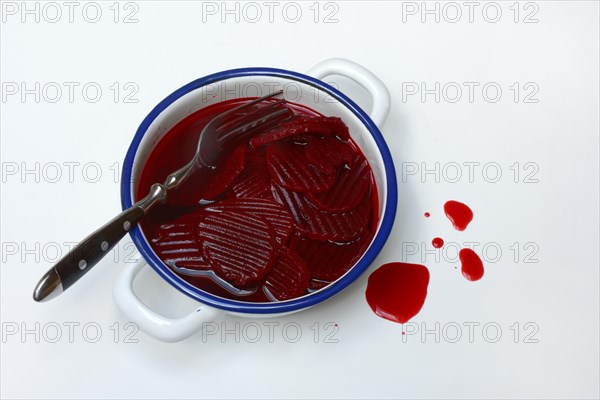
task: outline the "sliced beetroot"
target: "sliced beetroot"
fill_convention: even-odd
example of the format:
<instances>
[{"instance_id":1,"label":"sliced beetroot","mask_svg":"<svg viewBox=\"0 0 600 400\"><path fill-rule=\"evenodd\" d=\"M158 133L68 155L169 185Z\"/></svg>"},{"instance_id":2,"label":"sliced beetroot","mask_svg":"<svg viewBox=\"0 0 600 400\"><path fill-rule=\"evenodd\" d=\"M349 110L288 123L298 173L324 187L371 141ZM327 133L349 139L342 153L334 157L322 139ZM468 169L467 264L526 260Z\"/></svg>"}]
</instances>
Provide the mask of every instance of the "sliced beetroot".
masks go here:
<instances>
[{"instance_id":1,"label":"sliced beetroot","mask_svg":"<svg viewBox=\"0 0 600 400\"><path fill-rule=\"evenodd\" d=\"M294 237L289 246L298 253L303 258L311 273L312 279L327 282L334 281L347 272L364 253L369 243L369 237L365 236L349 243L335 243L327 241L321 241L304 238Z\"/></svg>"},{"instance_id":2,"label":"sliced beetroot","mask_svg":"<svg viewBox=\"0 0 600 400\"><path fill-rule=\"evenodd\" d=\"M209 185L205 184L206 188L203 195L205 199L212 199L216 197L226 190L236 177L241 173L244 168L245 152L245 146L238 146L225 160L221 165L216 167Z\"/></svg>"},{"instance_id":3,"label":"sliced beetroot","mask_svg":"<svg viewBox=\"0 0 600 400\"><path fill-rule=\"evenodd\" d=\"M203 254L213 267L214 271L223 279L238 287L244 287L262 280L272 267L276 259L275 233L268 223L261 218L250 214L225 211L218 213L207 212L205 217L200 222L197 229L197 239Z\"/></svg>"},{"instance_id":4,"label":"sliced beetroot","mask_svg":"<svg viewBox=\"0 0 600 400\"><path fill-rule=\"evenodd\" d=\"M327 118L297 111L294 120L266 128L257 136L226 153L218 153L216 169L206 169L182 186L187 193L170 192L168 204L149 217L147 233L154 251L177 273L194 285L209 292L243 301L284 301L324 288L348 271L363 254L372 237L372 198L369 194L374 190L369 166L349 135L348 129L339 118ZM163 160L180 153L170 149L160 154ZM172 162L160 172L172 172L177 166ZM165 179L148 176L149 184ZM197 204L200 199L215 201L208 205ZM191 148L179 140L179 149Z\"/></svg>"},{"instance_id":5,"label":"sliced beetroot","mask_svg":"<svg viewBox=\"0 0 600 400\"><path fill-rule=\"evenodd\" d=\"M163 262L170 267L176 269L182 268L196 270L206 270L211 268L200 252L195 233L196 224L192 223L173 223L161 225L150 239L154 249Z\"/></svg>"},{"instance_id":6,"label":"sliced beetroot","mask_svg":"<svg viewBox=\"0 0 600 400\"><path fill-rule=\"evenodd\" d=\"M306 197L318 208L325 211L336 213L349 211L357 207L368 195L371 184L371 171L365 158L361 160L357 160L351 168L344 168L340 169L335 183L331 189L324 193L306 193Z\"/></svg>"},{"instance_id":7,"label":"sliced beetroot","mask_svg":"<svg viewBox=\"0 0 600 400\"><path fill-rule=\"evenodd\" d=\"M340 118L334 117L314 117L302 117L296 118L287 123L281 125L276 128L255 137L250 140L250 145L255 148L276 142L285 139L300 136L312 135L325 136L337 136L345 138L349 136L347 127Z\"/></svg>"},{"instance_id":8,"label":"sliced beetroot","mask_svg":"<svg viewBox=\"0 0 600 400\"><path fill-rule=\"evenodd\" d=\"M275 264L265 279L264 288L277 300L281 301L290 299L301 296L306 293L309 286L310 273L303 259L292 250L286 248L282 248Z\"/></svg>"},{"instance_id":9,"label":"sliced beetroot","mask_svg":"<svg viewBox=\"0 0 600 400\"><path fill-rule=\"evenodd\" d=\"M205 212L221 212L244 213L250 214L261 218L268 223L275 232L277 242L283 244L286 242L293 230L294 221L289 211L280 204L272 200L257 198L232 198L204 207Z\"/></svg>"},{"instance_id":10,"label":"sliced beetroot","mask_svg":"<svg viewBox=\"0 0 600 400\"><path fill-rule=\"evenodd\" d=\"M369 216L370 212L368 198L366 198L354 209L348 212L334 213L319 210L301 193L287 190L280 186L274 185L272 190L277 201L288 207L294 219L297 230L310 238L325 241L329 240L337 242L348 242L357 238L368 228Z\"/></svg>"},{"instance_id":11,"label":"sliced beetroot","mask_svg":"<svg viewBox=\"0 0 600 400\"><path fill-rule=\"evenodd\" d=\"M192 173L187 180L183 182L179 188L169 191L167 198L169 206L189 206L197 203L201 200L211 200L223 193L240 173L244 170L245 154L245 146L238 146L213 169L209 168L201 168Z\"/></svg>"},{"instance_id":12,"label":"sliced beetroot","mask_svg":"<svg viewBox=\"0 0 600 400\"><path fill-rule=\"evenodd\" d=\"M267 166L270 174L274 181L285 188L295 191L302 192L312 192L321 193L330 189L334 183L336 178L335 171L327 170L321 170L310 164L305 154L305 146L292 143L278 143L268 147L266 152Z\"/></svg>"},{"instance_id":13,"label":"sliced beetroot","mask_svg":"<svg viewBox=\"0 0 600 400\"><path fill-rule=\"evenodd\" d=\"M264 160L258 160L249 162L241 173L237 177L231 185L231 190L236 198L259 198L272 199L271 188L271 178Z\"/></svg>"},{"instance_id":14,"label":"sliced beetroot","mask_svg":"<svg viewBox=\"0 0 600 400\"><path fill-rule=\"evenodd\" d=\"M323 138L315 138L308 141L306 147L306 156L310 163L322 170L333 170L345 164L351 166L355 156L355 151L350 144L335 137L327 137Z\"/></svg>"}]
</instances>

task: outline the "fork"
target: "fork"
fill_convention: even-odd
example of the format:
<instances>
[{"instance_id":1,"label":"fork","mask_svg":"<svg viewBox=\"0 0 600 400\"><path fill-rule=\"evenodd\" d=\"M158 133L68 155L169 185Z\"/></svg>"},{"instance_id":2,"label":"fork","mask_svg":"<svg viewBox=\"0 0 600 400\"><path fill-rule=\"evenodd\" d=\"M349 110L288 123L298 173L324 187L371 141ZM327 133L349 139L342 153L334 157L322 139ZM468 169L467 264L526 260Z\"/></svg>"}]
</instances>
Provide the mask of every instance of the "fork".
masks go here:
<instances>
[{"instance_id":1,"label":"fork","mask_svg":"<svg viewBox=\"0 0 600 400\"><path fill-rule=\"evenodd\" d=\"M216 116L203 129L199 136L197 148L193 158L185 165L168 176L163 184L155 183L151 187L148 195L134 204L84 239L60 260L43 276L34 289L33 298L38 302L49 300L61 294L87 273L95 265L137 224L158 204L167 203L169 192L179 189L196 171L205 168L216 169L216 160L242 141L289 118L293 112L285 104L285 99L273 99L284 91L278 91L243 104ZM203 198L200 203L211 200Z\"/></svg>"}]
</instances>

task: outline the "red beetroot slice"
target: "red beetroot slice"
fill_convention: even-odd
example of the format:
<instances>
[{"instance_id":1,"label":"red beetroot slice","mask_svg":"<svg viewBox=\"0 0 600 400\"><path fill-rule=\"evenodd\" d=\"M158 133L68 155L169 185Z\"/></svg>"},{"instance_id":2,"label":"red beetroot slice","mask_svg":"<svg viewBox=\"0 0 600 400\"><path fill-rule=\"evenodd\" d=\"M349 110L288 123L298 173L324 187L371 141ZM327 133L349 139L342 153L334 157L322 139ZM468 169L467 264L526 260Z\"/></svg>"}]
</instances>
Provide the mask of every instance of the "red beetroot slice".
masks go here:
<instances>
[{"instance_id":1,"label":"red beetroot slice","mask_svg":"<svg viewBox=\"0 0 600 400\"><path fill-rule=\"evenodd\" d=\"M282 248L275 264L265 279L264 288L276 299L281 301L290 299L304 295L309 287L310 273L303 259L293 251L286 248Z\"/></svg>"},{"instance_id":2,"label":"red beetroot slice","mask_svg":"<svg viewBox=\"0 0 600 400\"><path fill-rule=\"evenodd\" d=\"M334 243L326 241L320 241L303 238L295 237L291 243L290 247L298 253L303 258L311 273L313 280L325 281L330 282L336 280L348 271L364 253L369 243L369 236L364 236L350 243Z\"/></svg>"},{"instance_id":3,"label":"red beetroot slice","mask_svg":"<svg viewBox=\"0 0 600 400\"><path fill-rule=\"evenodd\" d=\"M269 146L266 153L268 170L272 178L280 185L288 189L300 192L325 192L331 188L335 180L336 176L335 171L327 170L320 170L309 163L305 155L304 150L305 146L292 143L280 143Z\"/></svg>"},{"instance_id":4,"label":"red beetroot slice","mask_svg":"<svg viewBox=\"0 0 600 400\"><path fill-rule=\"evenodd\" d=\"M249 197L254 198L261 198L272 199L271 186L271 178L263 159L262 161L255 160L248 163L245 168L237 177L231 186L231 190L236 197L241 198L245 198Z\"/></svg>"},{"instance_id":5,"label":"red beetroot slice","mask_svg":"<svg viewBox=\"0 0 600 400\"><path fill-rule=\"evenodd\" d=\"M251 146L255 148L268 144L274 143L283 139L290 138L301 135L314 134L322 136L332 136L336 135L343 138L349 137L348 129L341 119L336 117L298 117L285 124L283 124L263 134L253 137L250 141Z\"/></svg>"},{"instance_id":6,"label":"red beetroot slice","mask_svg":"<svg viewBox=\"0 0 600 400\"><path fill-rule=\"evenodd\" d=\"M327 137L323 138L316 138L308 141L305 152L309 162L321 169L326 170L333 170L345 164L351 166L355 156L355 152L350 144L334 137Z\"/></svg>"},{"instance_id":7,"label":"red beetroot slice","mask_svg":"<svg viewBox=\"0 0 600 400\"><path fill-rule=\"evenodd\" d=\"M245 146L238 146L214 169L206 168L198 169L176 190L170 191L168 197L168 204L172 206L190 206L190 198L194 198L194 204L201 200L209 200L214 198L224 192L244 168L245 154ZM191 192L194 196L188 196Z\"/></svg>"},{"instance_id":8,"label":"red beetroot slice","mask_svg":"<svg viewBox=\"0 0 600 400\"><path fill-rule=\"evenodd\" d=\"M331 213L319 210L307 200L303 194L287 190L274 184L273 189L273 193L277 201L288 207L294 219L296 228L310 238L324 241L329 240L337 242L348 242L359 237L366 230L369 220L369 204L367 198L357 207L349 212L337 213Z\"/></svg>"},{"instance_id":9,"label":"red beetroot slice","mask_svg":"<svg viewBox=\"0 0 600 400\"><path fill-rule=\"evenodd\" d=\"M198 225L197 232L197 239L204 257L211 263L214 270L221 278L238 287L244 287L262 280L272 267L276 259L275 234L272 228L262 218L249 214L224 211L220 213L207 213Z\"/></svg>"},{"instance_id":10,"label":"red beetroot slice","mask_svg":"<svg viewBox=\"0 0 600 400\"><path fill-rule=\"evenodd\" d=\"M182 268L196 270L207 270L211 268L208 262L203 258L194 234L196 225L192 223L174 223L170 224L164 224L159 227L150 240L154 249L160 258L170 267L175 269Z\"/></svg>"},{"instance_id":11,"label":"red beetroot slice","mask_svg":"<svg viewBox=\"0 0 600 400\"><path fill-rule=\"evenodd\" d=\"M318 208L325 211L336 213L350 211L358 206L368 193L371 186L371 171L365 158L360 161L357 159L352 168L344 168L340 170L335 184L328 192L322 193L306 193L306 197Z\"/></svg>"},{"instance_id":12,"label":"red beetroot slice","mask_svg":"<svg viewBox=\"0 0 600 400\"><path fill-rule=\"evenodd\" d=\"M257 198L234 198L221 201L217 203L205 207L204 210L210 212L220 212L247 213L261 218L266 221L275 232L277 242L281 244L285 243L292 232L294 221L289 211L280 204L272 200Z\"/></svg>"}]
</instances>

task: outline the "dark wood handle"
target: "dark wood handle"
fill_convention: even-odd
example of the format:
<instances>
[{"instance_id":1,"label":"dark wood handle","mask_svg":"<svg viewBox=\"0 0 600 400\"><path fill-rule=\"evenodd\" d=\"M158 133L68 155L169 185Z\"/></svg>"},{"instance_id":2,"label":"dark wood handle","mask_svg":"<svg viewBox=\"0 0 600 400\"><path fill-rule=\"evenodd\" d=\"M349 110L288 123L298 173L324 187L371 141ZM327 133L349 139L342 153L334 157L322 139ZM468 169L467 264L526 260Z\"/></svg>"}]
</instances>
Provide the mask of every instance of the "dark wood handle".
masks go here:
<instances>
[{"instance_id":1,"label":"dark wood handle","mask_svg":"<svg viewBox=\"0 0 600 400\"><path fill-rule=\"evenodd\" d=\"M84 239L53 267L60 278L64 291L82 277L106 255L128 232L132 228L140 221L145 214L143 209L137 205L125 211Z\"/></svg>"}]
</instances>

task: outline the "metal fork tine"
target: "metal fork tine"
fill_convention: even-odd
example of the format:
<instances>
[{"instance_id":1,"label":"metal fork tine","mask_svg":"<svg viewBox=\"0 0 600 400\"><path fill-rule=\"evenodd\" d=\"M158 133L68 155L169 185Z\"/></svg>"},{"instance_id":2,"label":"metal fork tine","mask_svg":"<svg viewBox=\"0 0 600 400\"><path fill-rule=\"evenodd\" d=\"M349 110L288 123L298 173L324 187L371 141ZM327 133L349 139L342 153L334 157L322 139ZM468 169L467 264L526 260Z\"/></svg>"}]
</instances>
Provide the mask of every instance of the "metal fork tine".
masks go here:
<instances>
[{"instance_id":1,"label":"metal fork tine","mask_svg":"<svg viewBox=\"0 0 600 400\"><path fill-rule=\"evenodd\" d=\"M223 123L223 119L225 119L236 113L247 109L257 104L266 100L277 96L283 94L283 90L280 90L261 97L236 107L221 114L209 122L209 125L215 126L219 126Z\"/></svg>"},{"instance_id":2,"label":"metal fork tine","mask_svg":"<svg viewBox=\"0 0 600 400\"><path fill-rule=\"evenodd\" d=\"M240 110L258 103L270 98L283 94L283 90L280 90L261 97L247 103L239 106L229 111L233 111Z\"/></svg>"},{"instance_id":3,"label":"metal fork tine","mask_svg":"<svg viewBox=\"0 0 600 400\"><path fill-rule=\"evenodd\" d=\"M259 127L272 127L276 122L280 122L288 118L293 112L285 104L285 99L270 101L273 97L280 95L284 92L281 90L253 100L227 111L213 119L207 124L201 133L199 138L195 157L191 162L193 166L200 165L214 167L219 153L223 151L229 151L232 147L251 133L256 132ZM185 170L180 175L188 175ZM264 105L258 105L262 102L268 103Z\"/></svg>"},{"instance_id":4,"label":"metal fork tine","mask_svg":"<svg viewBox=\"0 0 600 400\"><path fill-rule=\"evenodd\" d=\"M260 128L263 132L268 130L281 123L291 118L294 114L292 110L286 107L285 107L280 115L278 112L276 115L268 117L269 119L260 124Z\"/></svg>"},{"instance_id":5,"label":"metal fork tine","mask_svg":"<svg viewBox=\"0 0 600 400\"><path fill-rule=\"evenodd\" d=\"M216 127L216 130L219 134L223 132L228 132L231 130L236 129L237 126L242 125L247 123L247 121L256 119L256 115L269 111L276 108L285 103L285 99L278 99L280 100L273 101L250 112L236 117L232 117L231 121L223 122L220 126Z\"/></svg>"},{"instance_id":6,"label":"metal fork tine","mask_svg":"<svg viewBox=\"0 0 600 400\"><path fill-rule=\"evenodd\" d=\"M244 122L239 124L234 128L219 137L219 141L222 142L238 140L242 139L255 128L259 127L263 127L268 124L281 117L285 117L284 119L288 118L292 111L287 108L283 108L266 114L262 113L262 108L260 111L253 114L254 118L250 120L246 119ZM270 108L269 106L264 108Z\"/></svg>"}]
</instances>

